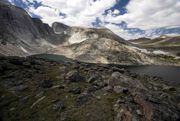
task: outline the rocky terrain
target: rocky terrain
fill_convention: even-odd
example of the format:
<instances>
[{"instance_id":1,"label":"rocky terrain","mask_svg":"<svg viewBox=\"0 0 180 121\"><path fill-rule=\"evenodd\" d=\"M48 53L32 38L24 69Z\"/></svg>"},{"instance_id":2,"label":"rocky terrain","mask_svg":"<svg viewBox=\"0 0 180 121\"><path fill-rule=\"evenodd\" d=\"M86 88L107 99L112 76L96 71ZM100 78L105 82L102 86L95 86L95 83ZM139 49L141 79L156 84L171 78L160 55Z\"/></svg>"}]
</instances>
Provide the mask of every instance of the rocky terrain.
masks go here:
<instances>
[{"instance_id":1,"label":"rocky terrain","mask_svg":"<svg viewBox=\"0 0 180 121\"><path fill-rule=\"evenodd\" d=\"M179 84L174 85L168 82L163 81L160 77L142 76L130 72L119 66L106 65L100 64L90 64L71 60L62 56L58 61L53 61L53 58L46 59L42 56L31 56L26 58L1 56L0 59L0 103L0 120L3 121L180 121L180 103L179 97L180 91Z\"/></svg>"}]
</instances>

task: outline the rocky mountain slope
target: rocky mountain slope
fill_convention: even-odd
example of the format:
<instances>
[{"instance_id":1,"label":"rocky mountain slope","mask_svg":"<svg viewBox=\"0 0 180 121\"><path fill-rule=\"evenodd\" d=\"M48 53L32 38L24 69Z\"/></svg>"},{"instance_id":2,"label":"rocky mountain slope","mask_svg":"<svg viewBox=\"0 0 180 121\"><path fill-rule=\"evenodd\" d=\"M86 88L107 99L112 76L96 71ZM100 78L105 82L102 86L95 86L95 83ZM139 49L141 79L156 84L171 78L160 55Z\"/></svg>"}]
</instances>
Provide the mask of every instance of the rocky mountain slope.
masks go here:
<instances>
[{"instance_id":1,"label":"rocky mountain slope","mask_svg":"<svg viewBox=\"0 0 180 121\"><path fill-rule=\"evenodd\" d=\"M120 67L100 64L91 64L79 62L71 60L67 61L64 57L57 62L47 59L43 59L37 55L32 57L23 58L15 57L0 57L0 101L0 120L3 121L179 121L180 112L179 95L180 91L179 84L174 85L168 82L162 81L159 77L142 76L132 73Z\"/></svg>"},{"instance_id":2,"label":"rocky mountain slope","mask_svg":"<svg viewBox=\"0 0 180 121\"><path fill-rule=\"evenodd\" d=\"M0 2L0 49L0 53L6 55L11 55L24 56L44 52L53 46L48 40L50 40L54 39L54 40L58 39L53 31L51 27L50 28L47 24L41 23L43 22L38 19L34 19L30 17L26 11L13 5Z\"/></svg>"},{"instance_id":3,"label":"rocky mountain slope","mask_svg":"<svg viewBox=\"0 0 180 121\"><path fill-rule=\"evenodd\" d=\"M167 36L161 36L161 37L153 39L142 38L134 40L132 40L130 41L142 48L144 48L150 50L161 50L165 52L168 52L174 55L179 56L180 54L180 36L171 37Z\"/></svg>"},{"instance_id":4,"label":"rocky mountain slope","mask_svg":"<svg viewBox=\"0 0 180 121\"><path fill-rule=\"evenodd\" d=\"M127 64L125 65L134 64L148 64L153 63L153 60L149 58L144 54L140 52L139 52L135 49L131 48L132 44L116 35L111 31L105 28L89 28L75 27L71 27L65 26L60 23L55 23L53 26L55 32L58 33L66 33L66 36L69 36L68 41L67 39L68 44L67 44L56 46L56 48L52 48L48 53L53 54L63 55L69 58L74 59L81 61L93 63L110 63Z\"/></svg>"},{"instance_id":5,"label":"rocky mountain slope","mask_svg":"<svg viewBox=\"0 0 180 121\"><path fill-rule=\"evenodd\" d=\"M138 39L134 40L129 40L132 42L143 45L149 47L167 47L171 46L169 47L176 46L180 46L180 37L178 36L174 37L162 36L161 37L153 39L143 38Z\"/></svg>"}]
</instances>

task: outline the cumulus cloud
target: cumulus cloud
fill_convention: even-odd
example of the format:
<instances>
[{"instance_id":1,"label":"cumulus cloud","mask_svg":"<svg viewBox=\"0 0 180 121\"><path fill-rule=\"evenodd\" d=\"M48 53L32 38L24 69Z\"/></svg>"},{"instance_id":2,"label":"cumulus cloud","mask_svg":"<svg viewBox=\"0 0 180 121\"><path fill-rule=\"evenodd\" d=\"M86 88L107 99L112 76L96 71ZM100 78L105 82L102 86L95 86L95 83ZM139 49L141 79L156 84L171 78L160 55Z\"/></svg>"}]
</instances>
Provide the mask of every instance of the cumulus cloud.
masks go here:
<instances>
[{"instance_id":1,"label":"cumulus cloud","mask_svg":"<svg viewBox=\"0 0 180 121\"><path fill-rule=\"evenodd\" d=\"M98 25L106 27L110 29L117 34L122 37L126 39L137 38L145 36L149 37L150 36L157 36L156 29L159 28L169 28L180 27L180 0L132 0L125 6L120 6L125 8L127 12L124 14L120 12L122 8L113 7L119 2L124 0L18 0L22 2L27 5L26 10L32 15L36 15L40 17L42 21L50 25L54 22L60 22L72 26L81 26L90 27L94 26L97 20L101 22ZM145 32L140 32L137 30L130 29L132 28L138 28ZM123 22L128 24L125 26L118 26ZM17 0L8 0L12 3ZM39 3L39 6L33 6L38 3ZM131 30L136 31L138 32L131 32Z\"/></svg>"},{"instance_id":2,"label":"cumulus cloud","mask_svg":"<svg viewBox=\"0 0 180 121\"><path fill-rule=\"evenodd\" d=\"M180 1L178 0L131 0L127 6L126 5L127 13L121 16L119 16L113 17L112 15L108 15L106 18L106 21L115 23L119 23L121 21L125 21L128 25L128 27L140 28L145 30L150 29L158 28L161 27L180 26L180 21L179 23L180 17Z\"/></svg>"},{"instance_id":3,"label":"cumulus cloud","mask_svg":"<svg viewBox=\"0 0 180 121\"><path fill-rule=\"evenodd\" d=\"M110 24L105 24L104 26L109 29L113 31L114 33L127 40L129 40L133 38L134 39L138 38L143 37L143 35L139 33L131 33L127 30L125 30L122 28L121 28L118 26L114 24L108 23Z\"/></svg>"},{"instance_id":4,"label":"cumulus cloud","mask_svg":"<svg viewBox=\"0 0 180 121\"><path fill-rule=\"evenodd\" d=\"M40 16L44 22L49 23L50 25L55 21L61 22L69 25L78 26L93 26L90 24L95 21L97 17L102 18L105 11L106 10L112 7L116 4L116 0L106 0L108 1L102 0L95 0L97 1L91 0L49 0L36 0L36 1L41 3L43 5L35 9L33 6L29 8L29 12L33 13L36 15ZM23 1L30 2L34 2L35 0L25 0ZM66 16L62 18L61 14L61 13ZM115 12L117 13L118 11L116 10Z\"/></svg>"}]
</instances>

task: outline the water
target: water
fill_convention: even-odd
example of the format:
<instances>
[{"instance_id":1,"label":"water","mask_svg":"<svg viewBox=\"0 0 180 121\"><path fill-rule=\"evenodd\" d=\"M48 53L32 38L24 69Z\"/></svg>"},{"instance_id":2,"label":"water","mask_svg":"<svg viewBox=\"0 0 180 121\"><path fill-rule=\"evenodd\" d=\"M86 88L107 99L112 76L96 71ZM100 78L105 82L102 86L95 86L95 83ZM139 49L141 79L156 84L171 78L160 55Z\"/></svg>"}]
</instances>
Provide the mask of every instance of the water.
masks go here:
<instances>
[{"instance_id":1,"label":"water","mask_svg":"<svg viewBox=\"0 0 180 121\"><path fill-rule=\"evenodd\" d=\"M175 83L176 83L180 84L180 67L174 66L157 66L153 65L147 66L126 66L110 64L110 65L114 66L118 66L124 68L125 68L130 71L138 74L142 74L143 76L143 74L151 76L157 76L163 78L163 80L168 81ZM37 55L35 56L50 60L60 62L71 62L72 60L67 58L64 56L60 55L44 54L39 54L41 55Z\"/></svg>"},{"instance_id":2,"label":"water","mask_svg":"<svg viewBox=\"0 0 180 121\"><path fill-rule=\"evenodd\" d=\"M130 67L126 67L129 71L139 74L143 74L153 76L158 76L162 78L164 79L162 80L174 82L176 83L180 83L180 67L174 66L128 66Z\"/></svg>"}]
</instances>

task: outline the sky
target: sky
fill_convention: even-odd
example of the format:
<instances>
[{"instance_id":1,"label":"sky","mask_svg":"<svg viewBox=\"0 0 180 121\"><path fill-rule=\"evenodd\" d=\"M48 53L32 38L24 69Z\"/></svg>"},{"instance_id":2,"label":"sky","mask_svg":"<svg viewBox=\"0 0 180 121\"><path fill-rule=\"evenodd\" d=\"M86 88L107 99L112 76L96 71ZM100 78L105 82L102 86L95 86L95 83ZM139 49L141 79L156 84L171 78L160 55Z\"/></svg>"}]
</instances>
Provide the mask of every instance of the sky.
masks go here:
<instances>
[{"instance_id":1,"label":"sky","mask_svg":"<svg viewBox=\"0 0 180 121\"><path fill-rule=\"evenodd\" d=\"M171 35L180 35L180 0L9 0L11 3L24 9L33 17L37 17L41 19L44 23L48 23L51 26L53 22L60 22L70 26L96 27L105 27L111 30L120 36L125 39L133 39L143 37L156 37L164 34Z\"/></svg>"}]
</instances>

